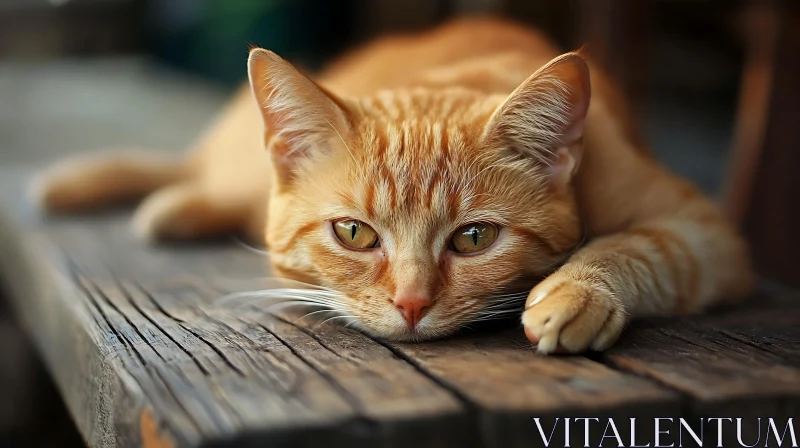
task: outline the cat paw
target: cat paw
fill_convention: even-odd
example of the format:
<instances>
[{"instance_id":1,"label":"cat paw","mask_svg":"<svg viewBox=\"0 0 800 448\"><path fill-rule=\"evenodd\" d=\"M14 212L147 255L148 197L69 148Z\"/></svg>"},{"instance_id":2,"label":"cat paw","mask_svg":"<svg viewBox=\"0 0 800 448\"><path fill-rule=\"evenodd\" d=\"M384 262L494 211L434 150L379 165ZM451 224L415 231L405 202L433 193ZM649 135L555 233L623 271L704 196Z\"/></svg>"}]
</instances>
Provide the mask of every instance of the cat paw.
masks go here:
<instances>
[{"instance_id":1,"label":"cat paw","mask_svg":"<svg viewBox=\"0 0 800 448\"><path fill-rule=\"evenodd\" d=\"M625 311L612 292L603 287L586 282L577 281L566 276L556 273L535 287L528 296L522 320L526 335L531 342L537 346L537 351L542 354L557 353L579 353L589 349L598 351L607 349L617 340L622 331L627 319Z\"/></svg>"},{"instance_id":2,"label":"cat paw","mask_svg":"<svg viewBox=\"0 0 800 448\"><path fill-rule=\"evenodd\" d=\"M163 240L184 240L198 237L203 224L214 216L212 212L205 207L204 199L197 190L190 185L177 184L156 191L145 199L139 206L133 216L132 227L133 233L144 242L153 244Z\"/></svg>"}]
</instances>

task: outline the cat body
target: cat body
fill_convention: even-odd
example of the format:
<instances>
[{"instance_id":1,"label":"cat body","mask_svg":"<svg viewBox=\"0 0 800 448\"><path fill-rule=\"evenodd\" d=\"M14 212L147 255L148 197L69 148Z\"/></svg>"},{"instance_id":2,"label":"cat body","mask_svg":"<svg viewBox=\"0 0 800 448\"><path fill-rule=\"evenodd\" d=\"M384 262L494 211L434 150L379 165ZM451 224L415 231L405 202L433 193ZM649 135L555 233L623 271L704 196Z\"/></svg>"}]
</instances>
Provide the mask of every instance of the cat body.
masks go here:
<instances>
[{"instance_id":1,"label":"cat body","mask_svg":"<svg viewBox=\"0 0 800 448\"><path fill-rule=\"evenodd\" d=\"M250 87L241 89L194 149L180 162L142 156L94 156L65 163L42 175L35 185L36 199L50 211L87 209L128 198L145 197L134 217L134 230L146 239L195 238L245 229L266 240L274 273L333 290L326 303L369 333L390 339L415 340L444 336L470 322L521 312L525 332L541 353L609 348L633 316L693 313L722 300L738 300L751 290L753 279L744 243L708 199L690 184L666 171L644 150L626 106L602 72L577 53L562 54L543 36L514 24L492 19L462 19L418 35L386 37L343 57L312 81L270 51L254 49L249 58Z\"/></svg>"}]
</instances>

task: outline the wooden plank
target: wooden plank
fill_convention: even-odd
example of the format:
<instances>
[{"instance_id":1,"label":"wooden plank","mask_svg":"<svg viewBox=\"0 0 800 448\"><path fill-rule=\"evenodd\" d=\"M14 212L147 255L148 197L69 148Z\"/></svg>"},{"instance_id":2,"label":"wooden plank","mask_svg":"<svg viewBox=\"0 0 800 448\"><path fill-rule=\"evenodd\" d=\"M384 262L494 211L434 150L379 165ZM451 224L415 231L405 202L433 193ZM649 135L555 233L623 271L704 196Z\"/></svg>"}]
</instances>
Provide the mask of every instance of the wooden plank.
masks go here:
<instances>
[{"instance_id":1,"label":"wooden plank","mask_svg":"<svg viewBox=\"0 0 800 448\"><path fill-rule=\"evenodd\" d=\"M747 305L709 315L680 319L659 319L635 324L628 330L625 339L602 356L610 365L654 380L683 394L686 402L685 417L694 422L714 417L731 418L742 418L746 424L743 430L749 445L758 435L757 419L771 417L784 424L788 419L800 415L800 331L800 294L771 290L755 296ZM738 446L735 431L723 428L724 446ZM716 425L706 425L708 440L717 440Z\"/></svg>"},{"instance_id":2,"label":"wooden plank","mask_svg":"<svg viewBox=\"0 0 800 448\"><path fill-rule=\"evenodd\" d=\"M539 418L547 422L543 427L552 428L556 418L577 417L618 418L619 430L629 434L627 420L631 415L643 418L680 414L680 404L678 395L649 381L619 372L584 357L538 356L523 335L521 329L516 327L505 331L471 334L431 343L390 345L399 355L441 381L447 387L455 391L470 404L478 414L484 438L489 446L508 447L529 447L532 442L541 440L538 430L532 419ZM583 440L584 428L576 424L571 429L571 440ZM598 440L604 428L592 428L591 440Z\"/></svg>"},{"instance_id":3,"label":"wooden plank","mask_svg":"<svg viewBox=\"0 0 800 448\"><path fill-rule=\"evenodd\" d=\"M800 315L795 296L785 303L771 296L761 296L753 299L769 302L737 309L721 314L675 320L657 320L637 324L628 330L628 338L605 354L608 359L620 367L650 376L703 402L711 402L751 396L792 395L800 398L800 353L795 349L800 341Z\"/></svg>"}]
</instances>

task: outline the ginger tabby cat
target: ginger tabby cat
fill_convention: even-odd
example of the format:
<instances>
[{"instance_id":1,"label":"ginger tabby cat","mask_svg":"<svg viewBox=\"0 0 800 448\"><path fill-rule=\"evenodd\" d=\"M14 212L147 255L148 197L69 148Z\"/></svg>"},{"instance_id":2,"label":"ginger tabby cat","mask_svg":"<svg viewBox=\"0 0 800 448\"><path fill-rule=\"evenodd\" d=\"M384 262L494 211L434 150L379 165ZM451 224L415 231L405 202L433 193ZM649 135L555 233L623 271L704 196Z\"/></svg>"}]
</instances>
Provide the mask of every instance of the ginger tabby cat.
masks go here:
<instances>
[{"instance_id":1,"label":"ginger tabby cat","mask_svg":"<svg viewBox=\"0 0 800 448\"><path fill-rule=\"evenodd\" d=\"M342 58L313 81L271 51L252 49L248 64L251 89L241 91L191 153L179 162L144 155L94 156L65 163L43 174L35 184L36 201L46 210L56 212L96 208L119 200L145 197L132 219L135 231L145 239L194 238L247 229L265 239L274 273L327 288L327 305L354 318L354 324L372 335L397 340L417 340L446 336L469 322L521 312L525 333L541 353L605 350L617 340L626 323L635 316L695 313L719 301L741 299L752 287L753 279L745 245L711 202L690 184L667 172L644 151L622 102L602 73L579 53L560 54L546 38L514 24L491 19L461 19L420 35L386 37Z\"/></svg>"}]
</instances>

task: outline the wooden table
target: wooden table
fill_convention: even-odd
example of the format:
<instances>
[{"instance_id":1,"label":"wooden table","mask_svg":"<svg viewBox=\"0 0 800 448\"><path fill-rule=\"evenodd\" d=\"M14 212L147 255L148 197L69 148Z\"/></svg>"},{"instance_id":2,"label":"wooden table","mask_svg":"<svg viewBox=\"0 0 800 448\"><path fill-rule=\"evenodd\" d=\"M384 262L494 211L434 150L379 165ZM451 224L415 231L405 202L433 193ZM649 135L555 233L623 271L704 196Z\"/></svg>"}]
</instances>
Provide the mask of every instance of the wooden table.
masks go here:
<instances>
[{"instance_id":1,"label":"wooden table","mask_svg":"<svg viewBox=\"0 0 800 448\"><path fill-rule=\"evenodd\" d=\"M20 188L45 157L20 151L39 137L74 145L65 128L20 121L32 134L13 134L11 113L1 123L17 145L4 154L0 175L0 274L8 284L11 304L52 374L81 433L91 446L341 446L430 447L461 446L523 447L543 445L534 418L539 417L547 434L558 417L597 417L601 423L590 426L595 447L611 416L626 441L630 416L638 418L637 441L652 441L653 417L682 417L695 426L709 417L745 418L746 436L755 437L756 418L774 417L778 422L800 415L800 303L796 294L766 287L746 305L697 318L652 320L633 324L616 347L603 355L542 357L534 353L516 322L466 333L446 340L419 344L399 344L375 340L355 331L283 311L272 314L253 309L232 309L217 302L226 292L256 288L265 272L262 256L227 241L167 247L146 247L132 239L127 227L127 210L87 217L43 218L26 204ZM53 104L65 109L111 87L88 83L89 90ZM99 118L89 117L69 129L90 135ZM583 444L583 426L571 426L573 447ZM736 431L724 431L725 446L735 446ZM704 439L716 442L715 426L706 424ZM122 109L105 113L108 121L123 119ZM126 125L150 119L140 113ZM201 118L181 116L185 124Z\"/></svg>"}]
</instances>

